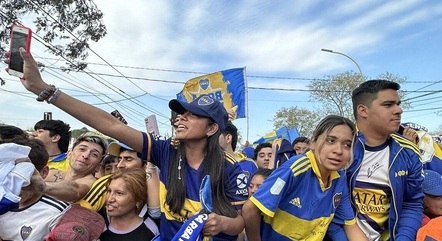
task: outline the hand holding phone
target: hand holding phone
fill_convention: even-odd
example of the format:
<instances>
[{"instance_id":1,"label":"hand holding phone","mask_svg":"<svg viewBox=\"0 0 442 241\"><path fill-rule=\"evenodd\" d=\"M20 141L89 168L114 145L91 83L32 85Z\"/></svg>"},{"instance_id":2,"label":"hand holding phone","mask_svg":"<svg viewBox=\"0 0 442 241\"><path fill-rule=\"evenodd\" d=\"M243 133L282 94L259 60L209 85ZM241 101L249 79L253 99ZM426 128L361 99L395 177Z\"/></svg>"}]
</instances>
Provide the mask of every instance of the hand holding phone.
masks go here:
<instances>
[{"instance_id":1,"label":"hand holding phone","mask_svg":"<svg viewBox=\"0 0 442 241\"><path fill-rule=\"evenodd\" d=\"M10 59L8 69L8 73L11 75L16 76L23 79L23 69L24 63L19 51L22 46L28 54L30 51L30 46L32 35L32 31L28 28L20 25L14 24L11 29L10 52Z\"/></svg>"},{"instance_id":2,"label":"hand holding phone","mask_svg":"<svg viewBox=\"0 0 442 241\"><path fill-rule=\"evenodd\" d=\"M402 135L409 140L415 143L416 144L418 144L419 140L419 137L416 131L411 128L406 126L400 125L398 132L398 133Z\"/></svg>"}]
</instances>

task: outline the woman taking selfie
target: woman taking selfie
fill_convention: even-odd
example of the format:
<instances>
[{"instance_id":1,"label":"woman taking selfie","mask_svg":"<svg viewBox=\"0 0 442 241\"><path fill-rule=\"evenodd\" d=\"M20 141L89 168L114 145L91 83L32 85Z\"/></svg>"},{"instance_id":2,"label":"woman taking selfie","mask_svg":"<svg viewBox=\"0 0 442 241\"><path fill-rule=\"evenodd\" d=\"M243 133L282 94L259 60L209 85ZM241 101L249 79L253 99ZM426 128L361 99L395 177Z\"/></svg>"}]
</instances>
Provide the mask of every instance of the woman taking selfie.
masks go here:
<instances>
[{"instance_id":1,"label":"woman taking selfie","mask_svg":"<svg viewBox=\"0 0 442 241\"><path fill-rule=\"evenodd\" d=\"M54 86L49 85L42 80L35 61L30 54L21 51L24 61L24 78L20 80L26 88L37 95L40 101L46 100L84 123L96 129L102 133L116 139L143 154L143 159L151 162L160 168L160 191L161 217L160 234L162 240L171 240L177 232L184 221L201 211L202 205L198 195L201 182L206 175L210 175L213 205L213 212L209 214L204 226L203 235L212 237L213 240L236 240L237 234L241 232L244 227L244 220L239 214L239 210L247 197L240 194L248 190L242 190L236 182L237 177L242 174L240 168L235 163L234 158L224 153L218 143L219 135L226 125L228 116L226 111L221 103L206 95L202 95L190 103L183 101L173 100L169 102L170 109L179 114L174 124L175 128L175 139L179 141L179 146L174 146L170 139L166 140L156 139L150 134L138 131L123 123L108 113L102 110L78 100L64 93Z\"/></svg>"},{"instance_id":2,"label":"woman taking selfie","mask_svg":"<svg viewBox=\"0 0 442 241\"><path fill-rule=\"evenodd\" d=\"M273 171L251 198L245 204L242 211L246 224L246 233L249 241L272 240L323 240L329 225L335 213L342 213L346 218L345 229L349 240L358 241L366 240L365 236L358 227L350 205L348 189L344 167L348 165L351 158L352 143L355 131L354 125L349 119L338 116L330 115L321 120L313 133L310 149L306 154L295 156Z\"/></svg>"},{"instance_id":3,"label":"woman taking selfie","mask_svg":"<svg viewBox=\"0 0 442 241\"><path fill-rule=\"evenodd\" d=\"M106 230L100 235L100 241L145 241L152 240L159 232L158 228L152 219L148 217L145 218L138 216L142 208L147 201L146 174L142 169L122 169L112 174L109 179L108 186L106 206L106 212L107 216L106 223Z\"/></svg>"}]
</instances>

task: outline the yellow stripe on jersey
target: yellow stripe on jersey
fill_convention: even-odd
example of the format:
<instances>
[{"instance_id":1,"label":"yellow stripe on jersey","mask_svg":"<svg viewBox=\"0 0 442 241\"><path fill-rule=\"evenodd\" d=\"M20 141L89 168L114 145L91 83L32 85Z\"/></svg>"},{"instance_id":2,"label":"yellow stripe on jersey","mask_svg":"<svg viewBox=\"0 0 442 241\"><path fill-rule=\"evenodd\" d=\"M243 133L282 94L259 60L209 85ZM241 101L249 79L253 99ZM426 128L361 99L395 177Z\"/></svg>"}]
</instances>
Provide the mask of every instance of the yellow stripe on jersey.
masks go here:
<instances>
[{"instance_id":1,"label":"yellow stripe on jersey","mask_svg":"<svg viewBox=\"0 0 442 241\"><path fill-rule=\"evenodd\" d=\"M192 216L202 210L202 206L200 202L198 201L194 201L187 198L186 198L184 203L183 208L180 213L181 214L172 213L169 208L170 207L166 204L166 200L167 190L165 187L164 183L160 182L160 191L159 189L160 202L161 212L165 213L165 218L168 220L173 220L181 222L185 221Z\"/></svg>"},{"instance_id":2,"label":"yellow stripe on jersey","mask_svg":"<svg viewBox=\"0 0 442 241\"><path fill-rule=\"evenodd\" d=\"M295 161L294 162L291 166L290 168L291 168L293 173L294 173L300 169L305 167L305 166L310 164L310 162L306 156L305 156L303 157L302 157Z\"/></svg>"},{"instance_id":3,"label":"yellow stripe on jersey","mask_svg":"<svg viewBox=\"0 0 442 241\"><path fill-rule=\"evenodd\" d=\"M353 220L346 220L344 221L344 225L352 225L356 223L356 219L351 219Z\"/></svg>"},{"instance_id":4,"label":"yellow stripe on jersey","mask_svg":"<svg viewBox=\"0 0 442 241\"><path fill-rule=\"evenodd\" d=\"M329 225L334 217L334 213L329 216L321 217L311 220L305 220L295 216L285 211L278 209L275 213L274 217L266 215L264 216L263 221L271 225L273 230L281 235L289 238L292 240L313 240L311 241L319 240L317 241L323 240L324 237Z\"/></svg>"},{"instance_id":5,"label":"yellow stripe on jersey","mask_svg":"<svg viewBox=\"0 0 442 241\"><path fill-rule=\"evenodd\" d=\"M336 171L332 171L330 174L329 181L330 179L329 186L327 187L325 186L323 180L322 182L322 177L315 157L313 152L312 151L308 151L306 154L306 156L310 159L312 167L312 169L318 179L318 181L320 184L322 191L324 191L329 188L330 188L332 183L331 181L340 177L339 173Z\"/></svg>"},{"instance_id":6,"label":"yellow stripe on jersey","mask_svg":"<svg viewBox=\"0 0 442 241\"><path fill-rule=\"evenodd\" d=\"M91 210L98 211L105 205L106 200L106 196L107 184L109 179L111 175L107 175L98 179L92 184L91 188L88 192L81 200L76 203L78 203L82 206Z\"/></svg>"},{"instance_id":7,"label":"yellow stripe on jersey","mask_svg":"<svg viewBox=\"0 0 442 241\"><path fill-rule=\"evenodd\" d=\"M234 164L237 162L234 156L235 155L233 155L229 153L224 151L224 154L225 158L229 163Z\"/></svg>"},{"instance_id":8,"label":"yellow stripe on jersey","mask_svg":"<svg viewBox=\"0 0 442 241\"><path fill-rule=\"evenodd\" d=\"M433 142L433 147L435 152L434 153L435 156L440 159L442 158L442 150L440 146L437 144L439 143Z\"/></svg>"},{"instance_id":9,"label":"yellow stripe on jersey","mask_svg":"<svg viewBox=\"0 0 442 241\"><path fill-rule=\"evenodd\" d=\"M299 170L294 173L294 176L297 176L307 171L312 168L312 166L309 162L308 165L307 165L302 169Z\"/></svg>"},{"instance_id":10,"label":"yellow stripe on jersey","mask_svg":"<svg viewBox=\"0 0 442 241\"><path fill-rule=\"evenodd\" d=\"M416 154L420 155L420 151L418 147L412 142L404 137L400 136L396 134L391 134L392 138L396 140L399 144L405 148L413 150Z\"/></svg>"},{"instance_id":11,"label":"yellow stripe on jersey","mask_svg":"<svg viewBox=\"0 0 442 241\"><path fill-rule=\"evenodd\" d=\"M268 209L264 206L253 196L252 195L249 199L259 210L267 216L272 217L274 217L274 212Z\"/></svg>"}]
</instances>

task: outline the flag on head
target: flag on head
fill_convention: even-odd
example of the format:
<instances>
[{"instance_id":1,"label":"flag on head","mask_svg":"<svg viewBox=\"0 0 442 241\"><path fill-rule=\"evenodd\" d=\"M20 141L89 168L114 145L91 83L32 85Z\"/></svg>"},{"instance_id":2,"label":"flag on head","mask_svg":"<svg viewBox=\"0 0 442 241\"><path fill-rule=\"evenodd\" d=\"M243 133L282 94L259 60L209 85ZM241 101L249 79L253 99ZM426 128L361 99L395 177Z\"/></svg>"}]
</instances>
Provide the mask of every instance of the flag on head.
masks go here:
<instances>
[{"instance_id":1,"label":"flag on head","mask_svg":"<svg viewBox=\"0 0 442 241\"><path fill-rule=\"evenodd\" d=\"M246 116L245 78L244 73L244 68L234 68L205 75L194 78L187 81L182 91L177 94L177 100L184 100L190 102L202 94L206 94L219 101L222 102L226 110L235 110L237 118L245 118Z\"/></svg>"}]
</instances>

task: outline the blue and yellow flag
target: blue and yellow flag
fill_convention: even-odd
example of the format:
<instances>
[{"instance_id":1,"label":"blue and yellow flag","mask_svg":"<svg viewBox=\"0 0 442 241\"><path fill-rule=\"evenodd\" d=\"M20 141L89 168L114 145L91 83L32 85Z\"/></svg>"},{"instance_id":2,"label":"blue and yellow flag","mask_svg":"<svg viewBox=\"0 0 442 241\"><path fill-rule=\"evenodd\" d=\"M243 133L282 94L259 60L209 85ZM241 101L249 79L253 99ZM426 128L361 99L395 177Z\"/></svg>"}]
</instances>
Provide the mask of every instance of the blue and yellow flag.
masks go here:
<instances>
[{"instance_id":1,"label":"blue and yellow flag","mask_svg":"<svg viewBox=\"0 0 442 241\"><path fill-rule=\"evenodd\" d=\"M221 102L227 110L236 110L236 118L246 118L246 107L245 84L244 68L234 68L205 75L194 78L187 81L182 91L177 94L177 100L184 100L190 102L203 94L208 95Z\"/></svg>"}]
</instances>

